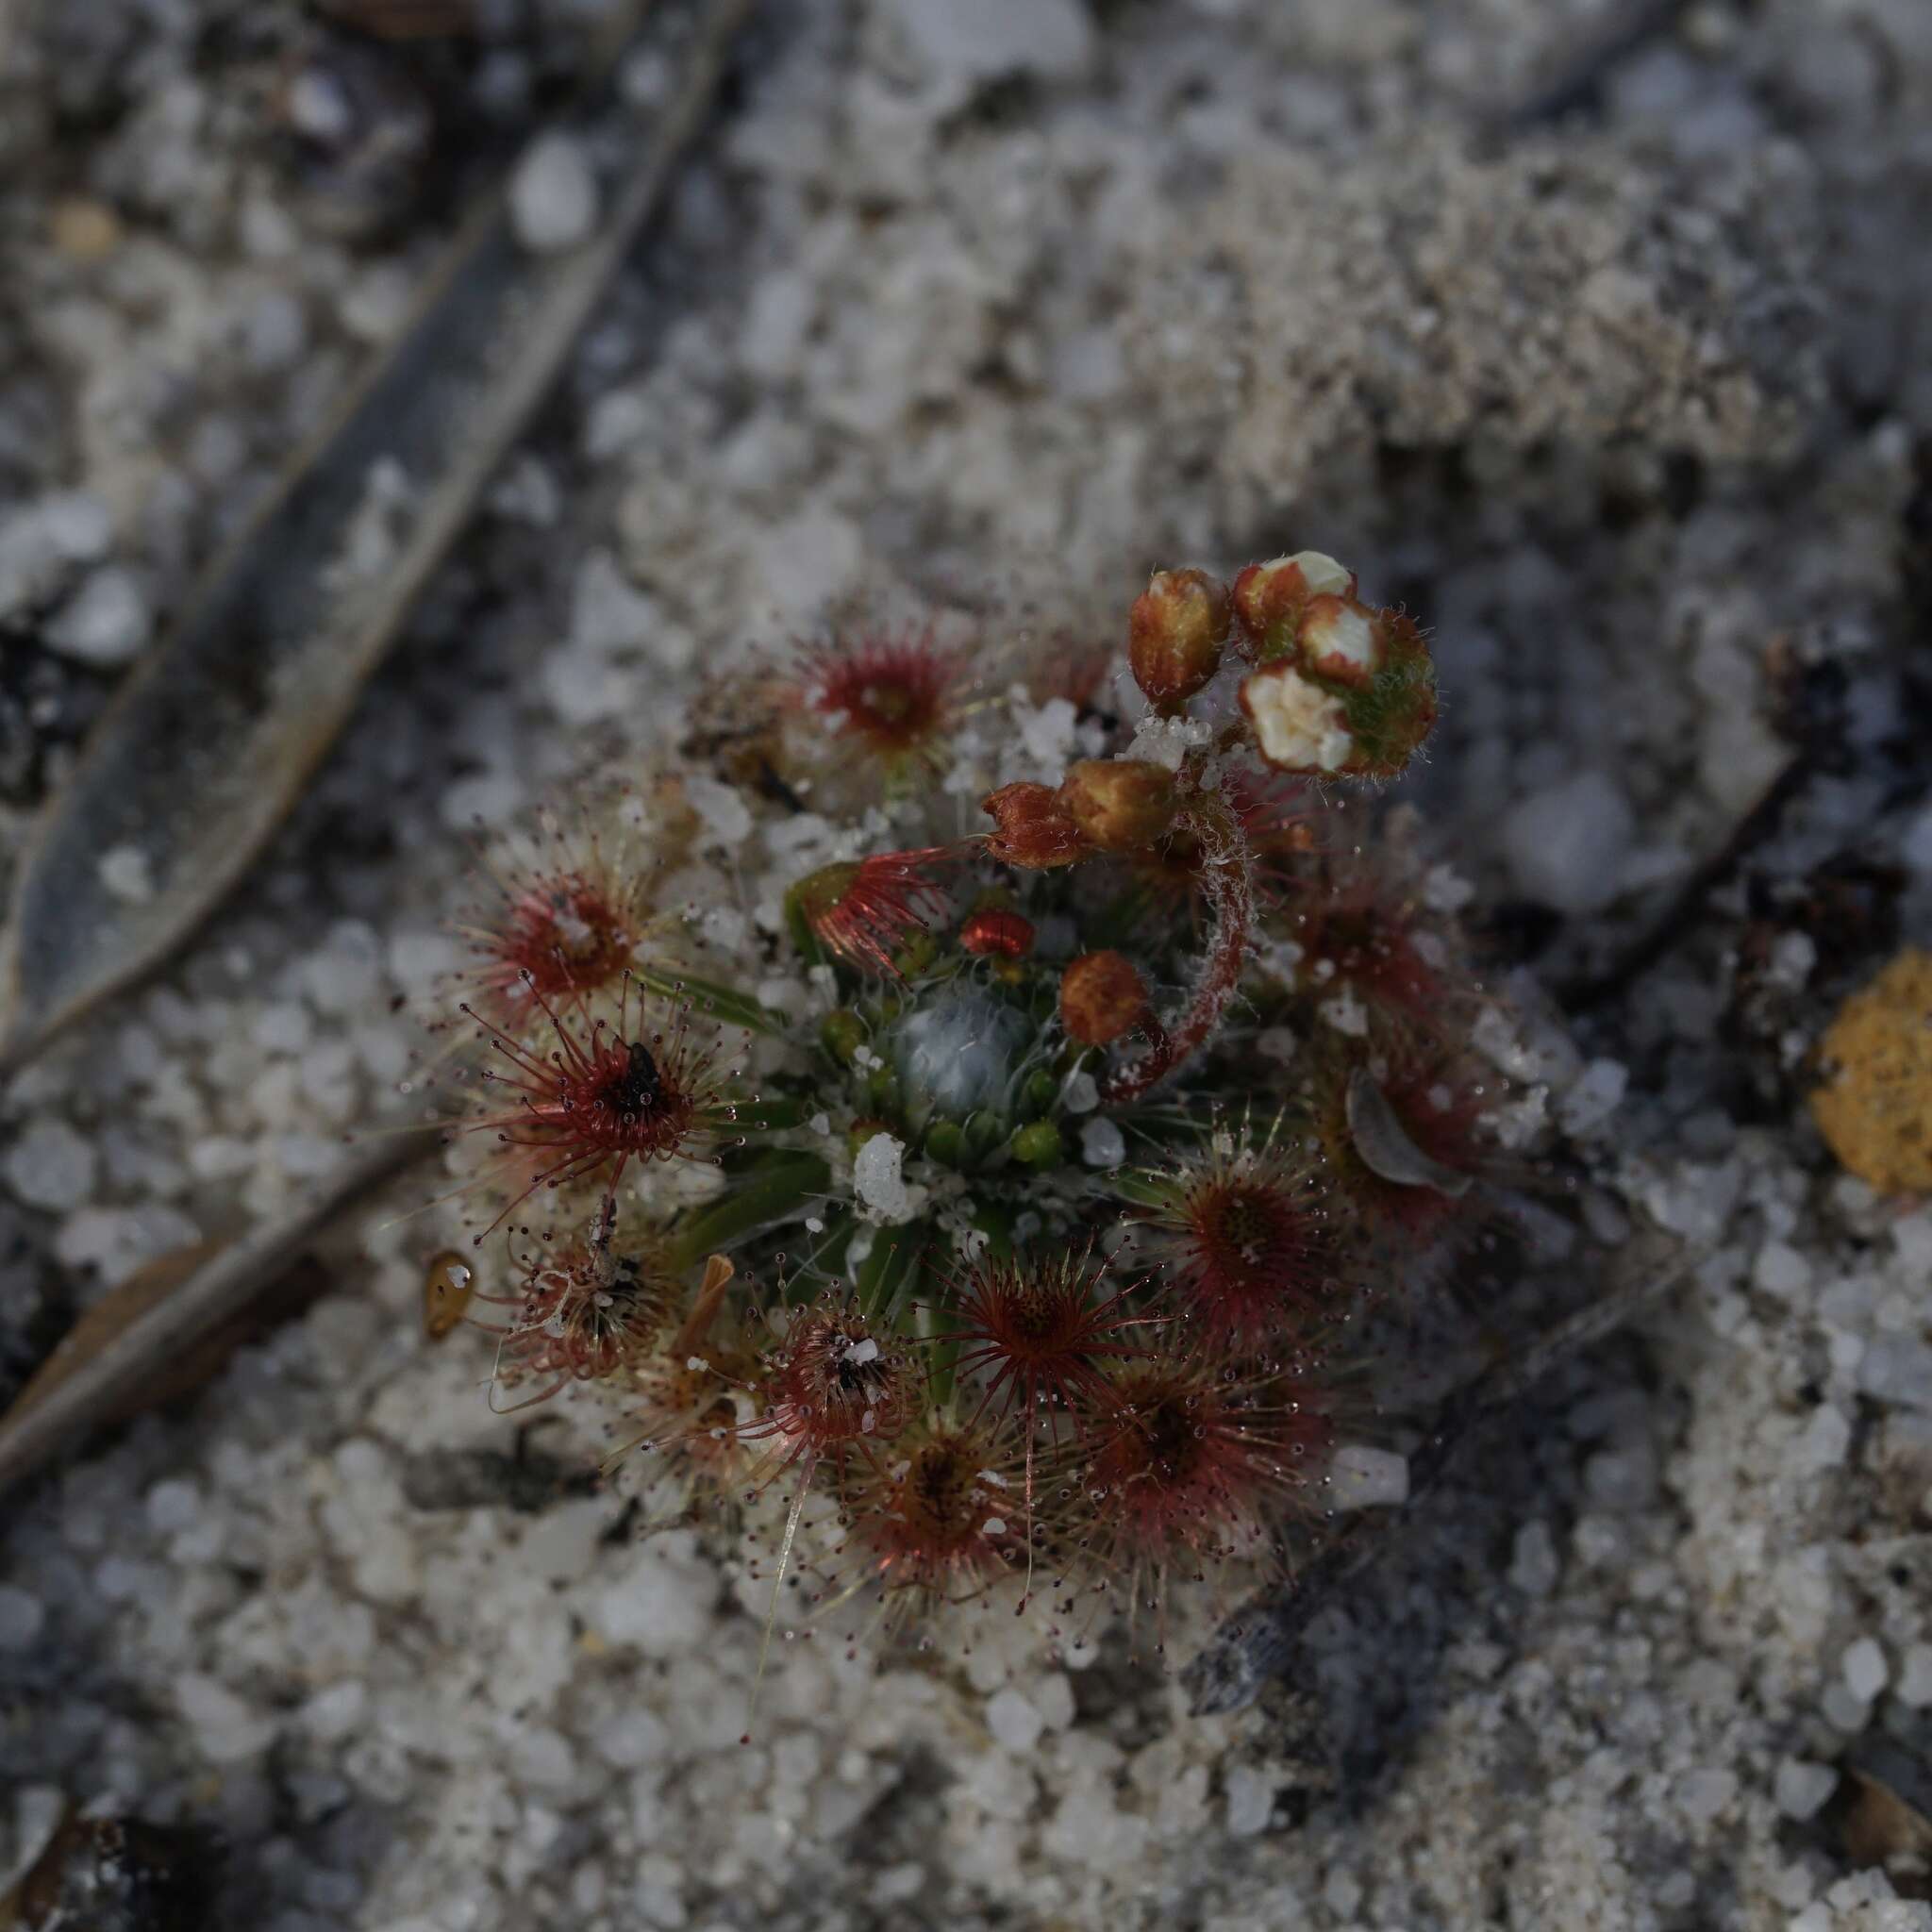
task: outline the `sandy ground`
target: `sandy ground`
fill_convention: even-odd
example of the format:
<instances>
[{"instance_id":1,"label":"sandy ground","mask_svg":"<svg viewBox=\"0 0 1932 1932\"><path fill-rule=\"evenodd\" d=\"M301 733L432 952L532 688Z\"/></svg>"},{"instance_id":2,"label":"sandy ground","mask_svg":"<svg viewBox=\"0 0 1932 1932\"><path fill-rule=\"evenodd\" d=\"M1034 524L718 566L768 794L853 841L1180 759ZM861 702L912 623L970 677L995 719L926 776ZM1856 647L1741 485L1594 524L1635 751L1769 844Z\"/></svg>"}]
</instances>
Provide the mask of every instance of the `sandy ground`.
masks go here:
<instances>
[{"instance_id":1,"label":"sandy ground","mask_svg":"<svg viewBox=\"0 0 1932 1932\"><path fill-rule=\"evenodd\" d=\"M1657 916L1802 746L1796 800L1651 970L1574 1014L1574 1056L1541 1072L1604 1176L1603 1217L1681 1236L1693 1278L1475 1443L1390 1561L1314 1631L1296 1687L1234 1717L1191 1720L1171 1679L1110 1642L1057 1654L1026 1628L875 1667L809 1644L781 1660L754 1745L738 1747L758 1606L689 1531L613 1539L617 1497L431 1511L409 1500L423 1457L510 1440L481 1402L477 1352L425 1344L415 1317L426 1224L345 1230L336 1291L167 1419L150 1417L8 1508L0 1548L0 1868L29 1856L63 1800L223 1828L233 1923L277 1932L679 1927L1712 1928L1907 1932L1932 1918L1849 1853L1837 1821L1857 1769L1910 1790L1932 1758L1932 1216L1843 1174L1808 1123L1800 1064L1837 996L1932 923L1926 627L1932 617L1932 13L1918 0L1692 5L1609 67L1572 112L1518 114L1622 8L1553 0L858 0L766 10L726 113L273 855L184 960L14 1080L0 1110L0 1368L16 1382L68 1296L92 1299L150 1257L275 1210L410 1076L412 1000L444 969L466 827L509 822L714 666L860 596L989 616L1117 608L1150 565L1324 548L1433 626L1446 717L1407 798L1506 971L1574 987ZM597 0L478 0L470 37L376 45L284 0L42 0L0 25L0 868L115 680L165 630L198 566L401 313L464 203L561 93ZM570 157L551 157L525 218L569 224Z\"/></svg>"}]
</instances>

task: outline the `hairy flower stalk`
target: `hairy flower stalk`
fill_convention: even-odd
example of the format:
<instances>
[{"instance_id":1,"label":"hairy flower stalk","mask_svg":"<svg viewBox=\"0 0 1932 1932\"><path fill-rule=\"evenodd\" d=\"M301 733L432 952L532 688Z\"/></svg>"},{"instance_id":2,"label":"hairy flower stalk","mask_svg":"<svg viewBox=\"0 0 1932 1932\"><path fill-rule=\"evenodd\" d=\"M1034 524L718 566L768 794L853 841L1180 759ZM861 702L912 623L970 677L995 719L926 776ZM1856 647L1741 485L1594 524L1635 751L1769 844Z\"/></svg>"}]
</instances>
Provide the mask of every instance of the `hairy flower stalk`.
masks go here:
<instances>
[{"instance_id":1,"label":"hairy flower stalk","mask_svg":"<svg viewBox=\"0 0 1932 1932\"><path fill-rule=\"evenodd\" d=\"M608 1424L614 1479L664 1488L774 1549L766 1647L785 1599L825 1620L856 1597L930 1629L991 1606L1140 1604L1247 1560L1279 1561L1322 1507L1341 1391L1374 1386L1389 1290L1430 1291L1447 1235L1480 1217L1504 1081L1472 1076L1464 1023L1481 1008L1446 920L1424 912L1407 858L1335 807L1313 781L1392 777L1425 735L1435 692L1420 631L1364 602L1341 564L1306 551L1221 581L1200 569L1158 572L1131 609L1117 667L1067 683L1071 652L941 653L926 627L815 646L775 677L720 683L699 697L691 737L625 790L619 821L548 848L470 924L481 968L461 983L482 1052L456 1135L494 1141L465 1196L487 1231L519 1216L496 1383L527 1401L596 1399ZM1145 708L1108 700L1135 681Z\"/></svg>"},{"instance_id":2,"label":"hairy flower stalk","mask_svg":"<svg viewBox=\"0 0 1932 1932\"><path fill-rule=\"evenodd\" d=\"M1238 820L1230 811L1184 810L1179 823L1198 840L1200 889L1215 925L1186 1008L1163 1024L1157 1040L1143 1056L1114 1072L1102 1090L1103 1100L1116 1106L1141 1098L1180 1066L1213 1036L1241 982L1254 912L1254 886L1251 858Z\"/></svg>"}]
</instances>

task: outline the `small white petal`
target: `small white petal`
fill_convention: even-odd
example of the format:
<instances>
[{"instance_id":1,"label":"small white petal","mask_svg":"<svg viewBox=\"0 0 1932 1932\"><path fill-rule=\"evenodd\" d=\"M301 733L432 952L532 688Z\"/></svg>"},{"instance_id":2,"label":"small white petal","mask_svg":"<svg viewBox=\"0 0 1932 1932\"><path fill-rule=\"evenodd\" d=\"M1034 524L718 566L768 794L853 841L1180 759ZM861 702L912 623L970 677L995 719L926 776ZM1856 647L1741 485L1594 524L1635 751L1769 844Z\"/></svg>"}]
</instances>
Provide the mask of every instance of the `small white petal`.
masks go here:
<instances>
[{"instance_id":1,"label":"small white petal","mask_svg":"<svg viewBox=\"0 0 1932 1932\"><path fill-rule=\"evenodd\" d=\"M1377 668L1379 655L1373 623L1367 615L1345 606L1324 607L1310 614L1301 629L1300 641L1305 654L1319 666L1331 662L1371 673Z\"/></svg>"},{"instance_id":2,"label":"small white petal","mask_svg":"<svg viewBox=\"0 0 1932 1932\"><path fill-rule=\"evenodd\" d=\"M1341 702L1298 674L1291 665L1270 665L1251 675L1242 685L1242 697L1264 757L1283 769L1335 771L1346 763L1354 749Z\"/></svg>"},{"instance_id":3,"label":"small white petal","mask_svg":"<svg viewBox=\"0 0 1932 1932\"><path fill-rule=\"evenodd\" d=\"M1310 593L1314 595L1346 595L1352 581L1352 574L1329 555L1306 549L1279 561L1294 564L1301 569Z\"/></svg>"}]
</instances>

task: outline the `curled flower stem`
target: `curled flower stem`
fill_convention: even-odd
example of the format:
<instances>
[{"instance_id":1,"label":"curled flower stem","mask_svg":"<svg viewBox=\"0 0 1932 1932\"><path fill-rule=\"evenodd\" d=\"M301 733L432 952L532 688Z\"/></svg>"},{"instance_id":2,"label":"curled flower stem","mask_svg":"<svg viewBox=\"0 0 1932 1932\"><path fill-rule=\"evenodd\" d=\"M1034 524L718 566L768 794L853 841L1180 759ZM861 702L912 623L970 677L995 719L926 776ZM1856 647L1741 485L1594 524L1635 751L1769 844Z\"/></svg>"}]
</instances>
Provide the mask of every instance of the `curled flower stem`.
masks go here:
<instances>
[{"instance_id":1,"label":"curled flower stem","mask_svg":"<svg viewBox=\"0 0 1932 1932\"><path fill-rule=\"evenodd\" d=\"M1191 834L1199 842L1198 874L1203 896L1215 921L1214 934L1188 1006L1168 1024L1149 1023L1152 1044L1144 1055L1116 1071L1101 1089L1104 1105L1122 1105L1141 1098L1210 1040L1238 987L1245 960L1254 910L1253 871L1250 848L1233 813L1194 805L1176 818L1176 831Z\"/></svg>"}]
</instances>

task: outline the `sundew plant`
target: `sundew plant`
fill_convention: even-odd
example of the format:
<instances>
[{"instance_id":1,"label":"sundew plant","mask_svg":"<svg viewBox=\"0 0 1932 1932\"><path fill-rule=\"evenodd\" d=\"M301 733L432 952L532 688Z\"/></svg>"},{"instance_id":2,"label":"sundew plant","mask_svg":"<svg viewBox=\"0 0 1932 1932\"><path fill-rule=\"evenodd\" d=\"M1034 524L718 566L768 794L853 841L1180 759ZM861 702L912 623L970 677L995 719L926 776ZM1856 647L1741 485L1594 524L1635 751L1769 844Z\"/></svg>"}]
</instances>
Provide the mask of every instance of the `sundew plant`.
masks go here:
<instances>
[{"instance_id":1,"label":"sundew plant","mask_svg":"<svg viewBox=\"0 0 1932 1932\"><path fill-rule=\"evenodd\" d=\"M1363 601L1348 570L1307 551L1243 570L1230 587L1195 569L1158 574L1131 608L1125 649L948 647L927 629L857 631L713 686L648 764L593 782L491 864L455 1009L466 1111L451 1128L487 1295L471 1311L495 1337L491 1398L503 1410L591 1391L607 1406L611 1456L691 1508L753 1534L774 1593L788 1580L808 1622L846 1601L922 1623L993 1606L1091 1630L1111 1607L1152 1615L1233 1559L1275 1557L1295 1527L1325 1511L1336 1455L1370 1410L1377 1308L1427 1292L1482 1200L1499 1090L1467 1045L1475 999L1455 938L1399 854L1363 848L1346 792L1399 774L1435 720L1434 672L1415 624Z\"/></svg>"}]
</instances>

